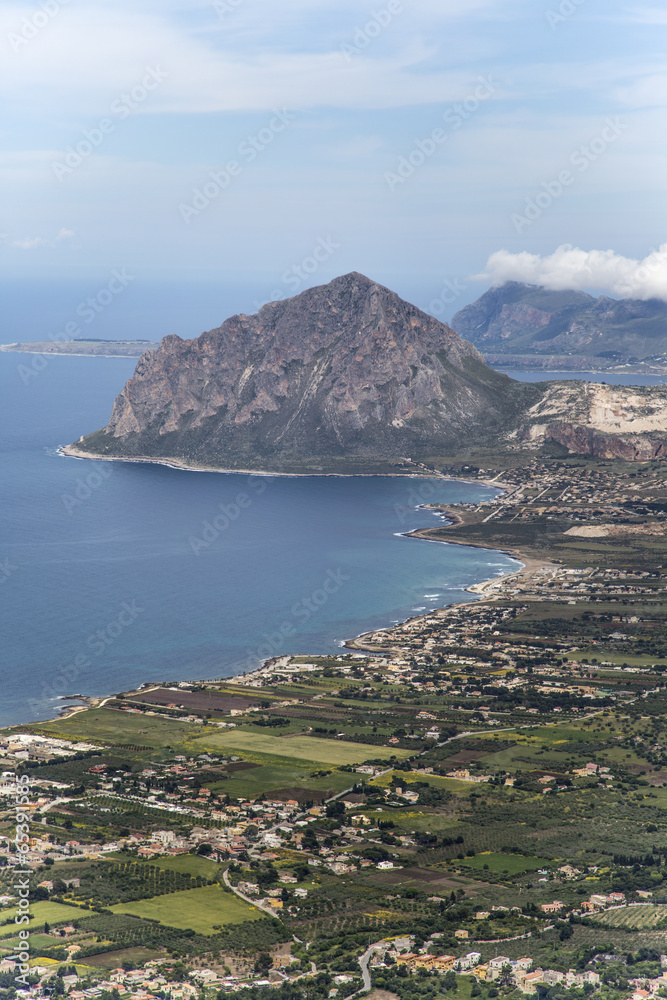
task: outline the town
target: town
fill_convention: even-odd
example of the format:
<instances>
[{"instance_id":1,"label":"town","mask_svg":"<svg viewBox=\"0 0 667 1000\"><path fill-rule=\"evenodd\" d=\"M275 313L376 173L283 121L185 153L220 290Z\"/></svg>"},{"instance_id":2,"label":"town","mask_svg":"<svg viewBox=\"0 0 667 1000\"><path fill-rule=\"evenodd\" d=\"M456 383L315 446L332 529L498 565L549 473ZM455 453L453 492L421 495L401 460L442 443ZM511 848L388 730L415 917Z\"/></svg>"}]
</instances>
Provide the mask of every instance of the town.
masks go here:
<instances>
[{"instance_id":1,"label":"town","mask_svg":"<svg viewBox=\"0 0 667 1000\"><path fill-rule=\"evenodd\" d=\"M253 671L222 681L167 680L103 699L75 702L57 719L0 732L0 931L0 987L4 996L85 998L210 998L249 989L251 999L370 996L376 1000L537 995L542 1000L645 1000L667 989L667 692L666 493L656 465L541 458L524 467L443 470L448 474L504 483L498 499L441 511L444 521L420 536L510 550L522 562L513 574L473 587L470 600L349 641L337 656L275 656ZM25 911L29 958L18 927ZM415 479L418 502L428 503L427 491ZM29 885L28 911L17 886Z\"/></svg>"}]
</instances>

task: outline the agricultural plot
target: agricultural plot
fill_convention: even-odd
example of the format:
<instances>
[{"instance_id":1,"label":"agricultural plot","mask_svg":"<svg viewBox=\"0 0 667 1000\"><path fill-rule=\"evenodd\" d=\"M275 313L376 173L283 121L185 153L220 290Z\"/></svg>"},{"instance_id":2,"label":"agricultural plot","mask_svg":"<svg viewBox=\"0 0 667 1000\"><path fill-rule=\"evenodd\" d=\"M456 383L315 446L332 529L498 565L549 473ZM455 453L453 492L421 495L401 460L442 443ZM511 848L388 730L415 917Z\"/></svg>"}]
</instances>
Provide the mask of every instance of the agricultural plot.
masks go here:
<instances>
[{"instance_id":1,"label":"agricultural plot","mask_svg":"<svg viewBox=\"0 0 667 1000\"><path fill-rule=\"evenodd\" d=\"M485 852L460 862L461 867L472 869L476 872L490 871L496 874L506 874L512 876L531 871L536 871L552 863L548 859L536 857L527 857L523 855Z\"/></svg>"},{"instance_id":2,"label":"agricultural plot","mask_svg":"<svg viewBox=\"0 0 667 1000\"><path fill-rule=\"evenodd\" d=\"M87 957L85 961L88 968L99 969L110 969L117 968L124 963L131 963L139 967L151 960L158 959L162 953L147 948L137 947L111 952L104 952L100 954Z\"/></svg>"},{"instance_id":3,"label":"agricultural plot","mask_svg":"<svg viewBox=\"0 0 667 1000\"><path fill-rule=\"evenodd\" d=\"M119 914L127 914L157 921L167 926L185 930L189 929L201 934L209 936L217 933L216 928L264 917L262 913L218 886L208 886L202 888L169 894L148 899L118 905L111 907L112 912Z\"/></svg>"},{"instance_id":4,"label":"agricultural plot","mask_svg":"<svg viewBox=\"0 0 667 1000\"><path fill-rule=\"evenodd\" d=\"M214 861L199 855L183 854L171 856L152 858L143 863L146 865L206 879L216 879L221 868Z\"/></svg>"},{"instance_id":5,"label":"agricultural plot","mask_svg":"<svg viewBox=\"0 0 667 1000\"><path fill-rule=\"evenodd\" d=\"M339 741L303 736L283 738L260 733L238 732L227 732L211 734L195 741L204 749L212 748L225 752L244 751L254 753L331 765L357 764L377 756L382 751L378 747ZM391 750L396 757L404 758L409 755L407 751Z\"/></svg>"},{"instance_id":6,"label":"agricultural plot","mask_svg":"<svg viewBox=\"0 0 667 1000\"><path fill-rule=\"evenodd\" d=\"M637 904L607 911L596 918L607 926L641 930L655 928L662 926L667 918L667 906L663 906L648 904Z\"/></svg>"},{"instance_id":7,"label":"agricultural plot","mask_svg":"<svg viewBox=\"0 0 667 1000\"><path fill-rule=\"evenodd\" d=\"M263 793L269 796L291 790L285 797L290 798L298 797L294 789L310 798L327 797L350 787L351 777L349 773L336 770L331 771L320 764L311 762L309 766L304 766L305 762L278 757L274 758L252 754L252 758L258 764L250 769L234 771L222 781L207 782L207 786L219 794L228 794L235 797L254 798ZM325 772L316 776L317 771Z\"/></svg>"},{"instance_id":8,"label":"agricultural plot","mask_svg":"<svg viewBox=\"0 0 667 1000\"><path fill-rule=\"evenodd\" d=\"M21 925L21 928L31 930L43 927L45 922L54 925L71 921L82 916L82 912L79 907L66 905L47 901L41 901L31 904L30 909L31 919L29 923ZM19 911L16 907L0 910L0 921L11 920L11 922L0 927L0 938L9 938L15 936L17 928L14 918Z\"/></svg>"},{"instance_id":9,"label":"agricultural plot","mask_svg":"<svg viewBox=\"0 0 667 1000\"><path fill-rule=\"evenodd\" d=\"M60 738L105 744L146 746L154 748L180 744L201 734L203 727L179 722L157 716L149 717L131 714L122 711L103 708L95 709L74 715L67 719L50 721L46 723L35 725L34 729L41 734L54 736Z\"/></svg>"}]
</instances>

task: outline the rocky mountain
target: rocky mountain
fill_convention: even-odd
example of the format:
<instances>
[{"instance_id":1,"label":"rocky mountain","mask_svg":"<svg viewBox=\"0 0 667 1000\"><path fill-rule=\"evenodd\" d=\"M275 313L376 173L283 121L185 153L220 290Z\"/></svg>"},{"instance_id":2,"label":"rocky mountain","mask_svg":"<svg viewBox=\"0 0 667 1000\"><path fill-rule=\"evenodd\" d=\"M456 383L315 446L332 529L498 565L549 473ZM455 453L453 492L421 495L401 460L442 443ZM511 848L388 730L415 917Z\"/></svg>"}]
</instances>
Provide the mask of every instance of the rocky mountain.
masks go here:
<instances>
[{"instance_id":1,"label":"rocky mountain","mask_svg":"<svg viewBox=\"0 0 667 1000\"><path fill-rule=\"evenodd\" d=\"M141 356L134 375L116 399L108 427L78 443L80 448L108 455L178 457L193 464L237 468L293 469L334 467L343 460L387 461L450 450L500 432L536 395L533 387L520 385L487 367L475 348L458 337L451 329L359 273L352 273L283 301L266 304L255 316L237 315L194 340L185 341L176 336L164 337L158 350Z\"/></svg>"},{"instance_id":2,"label":"rocky mountain","mask_svg":"<svg viewBox=\"0 0 667 1000\"><path fill-rule=\"evenodd\" d=\"M292 472L393 471L406 463L483 450L537 448L556 444L563 449L613 451L621 437L627 454L637 452L636 430L649 450L662 448L667 437L667 410L651 419L644 430L623 418L607 436L581 383L522 384L487 367L477 349L443 324L359 273L352 273L290 299L265 305L255 316L239 315L193 340L165 336L158 349L141 355L134 375L116 399L108 425L65 450L74 455L167 460L190 466ZM628 415L622 388L608 405ZM563 425L571 421L581 432L566 432Z\"/></svg>"},{"instance_id":3,"label":"rocky mountain","mask_svg":"<svg viewBox=\"0 0 667 1000\"><path fill-rule=\"evenodd\" d=\"M598 359L603 368L615 363L632 363L648 359L664 362L667 358L667 303L657 300L617 300L603 296L596 299L581 291L551 291L542 287L509 281L500 287L490 289L474 303L463 308L453 317L452 325L459 335L471 341L489 358L501 360L503 355L522 355L540 357L572 356Z\"/></svg>"}]
</instances>

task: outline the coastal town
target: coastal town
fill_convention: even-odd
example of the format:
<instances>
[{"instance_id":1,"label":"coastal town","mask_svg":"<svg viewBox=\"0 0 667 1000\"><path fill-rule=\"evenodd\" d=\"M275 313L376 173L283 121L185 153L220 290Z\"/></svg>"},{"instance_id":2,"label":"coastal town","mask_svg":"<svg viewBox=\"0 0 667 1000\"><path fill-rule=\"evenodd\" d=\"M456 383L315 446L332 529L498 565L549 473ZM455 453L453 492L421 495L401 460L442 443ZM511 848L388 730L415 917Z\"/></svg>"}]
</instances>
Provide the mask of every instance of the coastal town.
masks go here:
<instances>
[{"instance_id":1,"label":"coastal town","mask_svg":"<svg viewBox=\"0 0 667 1000\"><path fill-rule=\"evenodd\" d=\"M518 558L515 572L473 587L472 599L351 640L338 655L275 656L254 670L225 681L164 681L104 699L73 702L58 719L0 732L0 895L0 986L3 997L212 998L244 990L252 999L369 996L376 1000L537 995L542 1000L579 1000L595 993L603 1000L646 1000L667 990L667 779L666 492L656 466L555 460L502 469L452 468L443 472L504 485L497 498L441 511L442 525L418 532L433 540L499 547ZM416 482L416 503L429 503L427 481Z\"/></svg>"}]
</instances>

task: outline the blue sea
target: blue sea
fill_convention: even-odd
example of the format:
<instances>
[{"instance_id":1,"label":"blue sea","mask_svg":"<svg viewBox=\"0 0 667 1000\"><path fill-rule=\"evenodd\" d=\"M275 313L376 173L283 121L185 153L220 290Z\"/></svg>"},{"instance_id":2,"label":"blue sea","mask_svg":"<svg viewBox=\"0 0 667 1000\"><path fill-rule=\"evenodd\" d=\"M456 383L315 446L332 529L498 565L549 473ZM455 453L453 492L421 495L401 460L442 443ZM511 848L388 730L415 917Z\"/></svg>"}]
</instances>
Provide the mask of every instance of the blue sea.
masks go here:
<instances>
[{"instance_id":1,"label":"blue sea","mask_svg":"<svg viewBox=\"0 0 667 1000\"><path fill-rule=\"evenodd\" d=\"M0 650L2 689L0 724L52 717L67 694L107 695L151 680L221 678L253 669L266 657L290 653L339 653L344 639L467 598L466 587L515 568L517 563L502 553L404 538L406 530L439 524L439 515L418 508L422 502L477 501L497 495L493 488L462 482L383 477L272 477L188 472L154 464L84 462L59 456L57 448L106 423L114 397L134 370L135 359L35 356L0 352Z\"/></svg>"}]
</instances>

